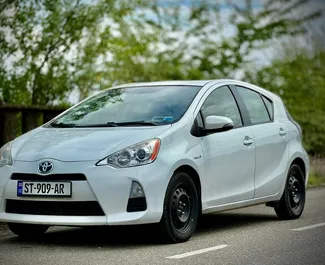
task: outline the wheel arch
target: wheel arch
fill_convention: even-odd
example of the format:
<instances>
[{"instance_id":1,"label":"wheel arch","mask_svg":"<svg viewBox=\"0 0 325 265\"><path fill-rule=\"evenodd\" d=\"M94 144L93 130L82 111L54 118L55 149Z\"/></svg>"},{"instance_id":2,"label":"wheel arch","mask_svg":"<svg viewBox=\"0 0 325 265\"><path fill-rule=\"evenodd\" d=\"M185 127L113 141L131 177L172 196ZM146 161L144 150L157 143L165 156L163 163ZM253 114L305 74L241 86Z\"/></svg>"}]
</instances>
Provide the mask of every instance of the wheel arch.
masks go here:
<instances>
[{"instance_id":1,"label":"wheel arch","mask_svg":"<svg viewBox=\"0 0 325 265\"><path fill-rule=\"evenodd\" d=\"M194 183L197 189L199 200L199 212L201 215L202 211L202 189L200 177L198 173L194 168L189 165L181 165L183 166L179 166L174 172L182 172L186 173L190 176Z\"/></svg>"},{"instance_id":2,"label":"wheel arch","mask_svg":"<svg viewBox=\"0 0 325 265\"><path fill-rule=\"evenodd\" d=\"M295 154L289 161L286 172L285 178L284 178L280 189L277 195L278 198L271 202L269 202L265 205L273 207L273 202L278 202L281 198L284 192L287 178L289 171L292 165L296 164L297 165L300 167L303 173L304 183L305 181L305 186L307 187L309 169L308 166L308 160L304 160L299 154Z\"/></svg>"},{"instance_id":3,"label":"wheel arch","mask_svg":"<svg viewBox=\"0 0 325 265\"><path fill-rule=\"evenodd\" d=\"M299 166L303 172L304 180L305 182L307 173L306 171L306 167L305 163L303 159L299 157L297 157L292 161L291 165L295 164Z\"/></svg>"},{"instance_id":4,"label":"wheel arch","mask_svg":"<svg viewBox=\"0 0 325 265\"><path fill-rule=\"evenodd\" d=\"M290 158L288 162L286 170L285 177L282 182L282 184L277 195L278 195L278 199L279 201L284 191L286 183L286 180L290 169L293 164L296 164L302 168L305 184L306 188L308 183L309 167L309 161L308 157L306 157L300 152L295 152Z\"/></svg>"}]
</instances>

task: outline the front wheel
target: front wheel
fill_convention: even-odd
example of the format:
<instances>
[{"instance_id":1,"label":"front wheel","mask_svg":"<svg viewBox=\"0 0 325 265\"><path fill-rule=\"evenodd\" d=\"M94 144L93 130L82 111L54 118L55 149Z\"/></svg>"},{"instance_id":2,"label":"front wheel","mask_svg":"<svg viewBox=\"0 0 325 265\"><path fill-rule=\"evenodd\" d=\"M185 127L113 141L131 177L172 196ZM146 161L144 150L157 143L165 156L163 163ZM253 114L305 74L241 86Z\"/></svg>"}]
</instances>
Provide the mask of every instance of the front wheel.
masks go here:
<instances>
[{"instance_id":1,"label":"front wheel","mask_svg":"<svg viewBox=\"0 0 325 265\"><path fill-rule=\"evenodd\" d=\"M197 189L192 179L187 173L181 172L175 172L167 188L164 203L163 215L160 224L162 235L164 239L171 243L178 243L187 241L191 237L195 230L197 225L199 213L199 201Z\"/></svg>"},{"instance_id":2,"label":"front wheel","mask_svg":"<svg viewBox=\"0 0 325 265\"><path fill-rule=\"evenodd\" d=\"M8 226L11 231L15 234L21 237L26 238L37 238L41 236L48 230L49 226L44 225L28 224L12 223L8 223Z\"/></svg>"},{"instance_id":3,"label":"front wheel","mask_svg":"<svg viewBox=\"0 0 325 265\"><path fill-rule=\"evenodd\" d=\"M291 219L296 219L301 216L304 209L306 192L305 191L305 186L304 175L300 167L294 164L290 167L286 182L285 189L281 199L279 203L275 205L274 209L279 218L288 220Z\"/></svg>"}]
</instances>

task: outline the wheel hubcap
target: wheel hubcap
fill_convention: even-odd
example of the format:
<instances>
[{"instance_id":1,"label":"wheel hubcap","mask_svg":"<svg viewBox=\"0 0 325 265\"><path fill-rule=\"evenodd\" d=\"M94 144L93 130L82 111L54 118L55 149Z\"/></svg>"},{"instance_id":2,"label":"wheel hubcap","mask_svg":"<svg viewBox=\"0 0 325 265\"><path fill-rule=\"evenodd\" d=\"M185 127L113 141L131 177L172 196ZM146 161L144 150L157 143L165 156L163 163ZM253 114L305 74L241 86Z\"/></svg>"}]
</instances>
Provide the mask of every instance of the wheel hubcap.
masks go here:
<instances>
[{"instance_id":1,"label":"wheel hubcap","mask_svg":"<svg viewBox=\"0 0 325 265\"><path fill-rule=\"evenodd\" d=\"M292 209L294 209L298 208L301 200L301 185L295 176L291 176L289 180L289 189L288 187L290 203Z\"/></svg>"},{"instance_id":2,"label":"wheel hubcap","mask_svg":"<svg viewBox=\"0 0 325 265\"><path fill-rule=\"evenodd\" d=\"M177 230L185 230L189 222L191 214L191 202L190 197L187 192L185 188L181 187L178 187L174 192L172 196L171 205L171 210L172 220L174 225Z\"/></svg>"}]
</instances>

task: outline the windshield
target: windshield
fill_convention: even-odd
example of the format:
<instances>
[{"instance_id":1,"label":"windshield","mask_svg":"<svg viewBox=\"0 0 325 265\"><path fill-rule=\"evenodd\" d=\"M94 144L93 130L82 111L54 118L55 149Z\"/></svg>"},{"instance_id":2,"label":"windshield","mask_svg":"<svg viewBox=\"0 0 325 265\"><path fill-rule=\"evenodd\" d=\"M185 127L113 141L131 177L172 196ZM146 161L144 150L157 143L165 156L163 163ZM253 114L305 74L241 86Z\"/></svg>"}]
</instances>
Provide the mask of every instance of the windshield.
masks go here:
<instances>
[{"instance_id":1,"label":"windshield","mask_svg":"<svg viewBox=\"0 0 325 265\"><path fill-rule=\"evenodd\" d=\"M162 125L176 122L183 116L201 87L197 86L146 86L144 87L137 87L110 89L90 98L73 108L65 114L53 122L50 126L67 127L80 127L121 126L134 125L138 126L145 125Z\"/></svg>"}]
</instances>

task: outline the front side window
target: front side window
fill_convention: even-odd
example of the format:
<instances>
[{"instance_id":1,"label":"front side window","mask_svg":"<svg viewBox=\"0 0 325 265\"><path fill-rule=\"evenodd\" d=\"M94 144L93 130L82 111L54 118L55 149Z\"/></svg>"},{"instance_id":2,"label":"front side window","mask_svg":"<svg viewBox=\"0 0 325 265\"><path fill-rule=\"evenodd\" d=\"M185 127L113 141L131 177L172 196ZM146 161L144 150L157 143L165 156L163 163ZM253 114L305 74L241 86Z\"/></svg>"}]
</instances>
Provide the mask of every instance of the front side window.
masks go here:
<instances>
[{"instance_id":1,"label":"front side window","mask_svg":"<svg viewBox=\"0 0 325 265\"><path fill-rule=\"evenodd\" d=\"M201 110L204 120L207 116L214 115L219 116L223 116L229 118L233 121L235 126L239 126L242 125L242 121L240 113L236 102L230 90L226 85L217 89L212 92L208 97L202 106Z\"/></svg>"},{"instance_id":2,"label":"front side window","mask_svg":"<svg viewBox=\"0 0 325 265\"><path fill-rule=\"evenodd\" d=\"M144 124L160 125L173 123L179 120L185 113L201 87L197 86L149 86L144 87L137 87L110 89L90 98L79 105L73 108L54 122L51 126L69 126L74 127L101 126L110 125L115 126L133 124L139 125Z\"/></svg>"},{"instance_id":3,"label":"front side window","mask_svg":"<svg viewBox=\"0 0 325 265\"><path fill-rule=\"evenodd\" d=\"M244 88L245 87L238 87L238 91L241 96L248 111L249 116L252 124L257 124L261 123L270 122L271 120L267 110L263 101L259 93L256 92L252 90Z\"/></svg>"}]
</instances>

